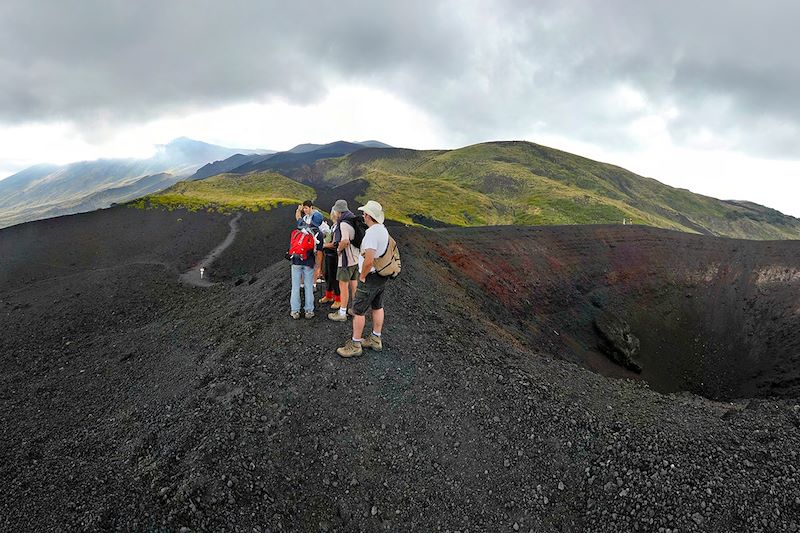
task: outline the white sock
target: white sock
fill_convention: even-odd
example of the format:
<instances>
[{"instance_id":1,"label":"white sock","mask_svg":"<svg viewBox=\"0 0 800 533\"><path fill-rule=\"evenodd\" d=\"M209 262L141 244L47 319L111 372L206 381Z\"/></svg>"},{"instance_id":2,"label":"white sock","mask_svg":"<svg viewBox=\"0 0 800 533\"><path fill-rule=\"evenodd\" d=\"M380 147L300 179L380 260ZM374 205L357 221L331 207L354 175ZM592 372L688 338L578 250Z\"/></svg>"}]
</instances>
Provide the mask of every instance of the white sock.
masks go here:
<instances>
[{"instance_id":1,"label":"white sock","mask_svg":"<svg viewBox=\"0 0 800 533\"><path fill-rule=\"evenodd\" d=\"M381 333L379 333L374 331L371 333L375 336L380 338L381 337Z\"/></svg>"},{"instance_id":2,"label":"white sock","mask_svg":"<svg viewBox=\"0 0 800 533\"><path fill-rule=\"evenodd\" d=\"M345 307L340 307L339 310L339 314L342 315L346 315L347 311L347 308Z\"/></svg>"},{"instance_id":3,"label":"white sock","mask_svg":"<svg viewBox=\"0 0 800 533\"><path fill-rule=\"evenodd\" d=\"M360 339L352 338L352 341L355 343L359 343L363 342L363 339Z\"/></svg>"}]
</instances>

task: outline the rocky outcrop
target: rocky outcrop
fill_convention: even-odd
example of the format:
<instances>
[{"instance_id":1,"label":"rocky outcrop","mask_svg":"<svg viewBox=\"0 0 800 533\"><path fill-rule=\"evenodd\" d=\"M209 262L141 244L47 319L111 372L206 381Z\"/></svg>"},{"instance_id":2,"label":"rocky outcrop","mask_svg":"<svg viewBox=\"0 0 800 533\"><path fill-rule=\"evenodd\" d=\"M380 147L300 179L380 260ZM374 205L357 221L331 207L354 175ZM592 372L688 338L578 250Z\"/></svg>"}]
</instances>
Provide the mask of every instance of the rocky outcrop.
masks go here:
<instances>
[{"instance_id":1,"label":"rocky outcrop","mask_svg":"<svg viewBox=\"0 0 800 533\"><path fill-rule=\"evenodd\" d=\"M614 362L638 373L642 372L642 366L636 359L640 345L639 339L631 333L629 324L624 320L607 312L603 312L594 319L593 325L599 337L597 347Z\"/></svg>"}]
</instances>

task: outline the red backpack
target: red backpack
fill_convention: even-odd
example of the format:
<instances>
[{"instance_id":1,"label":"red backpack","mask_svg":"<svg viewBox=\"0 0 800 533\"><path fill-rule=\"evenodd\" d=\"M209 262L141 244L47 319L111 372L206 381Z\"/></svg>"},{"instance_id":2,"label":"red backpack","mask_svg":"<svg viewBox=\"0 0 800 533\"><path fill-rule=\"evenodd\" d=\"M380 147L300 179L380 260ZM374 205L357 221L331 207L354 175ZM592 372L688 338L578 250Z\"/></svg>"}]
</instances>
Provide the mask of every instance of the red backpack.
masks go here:
<instances>
[{"instance_id":1,"label":"red backpack","mask_svg":"<svg viewBox=\"0 0 800 533\"><path fill-rule=\"evenodd\" d=\"M309 233L296 229L291 232L290 243L289 256L294 256L303 260L307 259L308 253L314 250L316 241L314 236Z\"/></svg>"}]
</instances>

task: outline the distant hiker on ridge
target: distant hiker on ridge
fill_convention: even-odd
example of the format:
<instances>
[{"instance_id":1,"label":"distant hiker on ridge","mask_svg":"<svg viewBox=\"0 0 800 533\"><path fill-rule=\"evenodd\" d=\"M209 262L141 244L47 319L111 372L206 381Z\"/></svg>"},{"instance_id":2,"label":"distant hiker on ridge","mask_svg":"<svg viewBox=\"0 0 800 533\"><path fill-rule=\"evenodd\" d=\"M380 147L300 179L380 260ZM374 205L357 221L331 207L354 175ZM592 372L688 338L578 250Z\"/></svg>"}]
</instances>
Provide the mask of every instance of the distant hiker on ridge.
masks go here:
<instances>
[{"instance_id":1,"label":"distant hiker on ridge","mask_svg":"<svg viewBox=\"0 0 800 533\"><path fill-rule=\"evenodd\" d=\"M359 249L354 242L357 238L356 217L349 209L346 201L341 199L336 201L331 210L337 223L333 239L338 255L337 281L339 281L340 299L338 311L327 314L330 320L343 322L347 320L347 311L348 305L351 300L351 291L354 298L357 286Z\"/></svg>"},{"instance_id":2,"label":"distant hiker on ridge","mask_svg":"<svg viewBox=\"0 0 800 533\"><path fill-rule=\"evenodd\" d=\"M362 348L368 348L378 351L382 350L381 332L384 321L383 296L386 282L388 278L377 274L374 261L387 255L390 241L389 233L383 224L385 218L382 206L378 202L371 200L358 209L364 213L364 219L368 227L361 243L361 251L358 259L359 275L355 300L352 306L353 314L352 338L346 342L344 346L338 348L337 353L344 358L362 355ZM362 337L365 324L365 314L370 307L372 311L372 333L366 340Z\"/></svg>"}]
</instances>

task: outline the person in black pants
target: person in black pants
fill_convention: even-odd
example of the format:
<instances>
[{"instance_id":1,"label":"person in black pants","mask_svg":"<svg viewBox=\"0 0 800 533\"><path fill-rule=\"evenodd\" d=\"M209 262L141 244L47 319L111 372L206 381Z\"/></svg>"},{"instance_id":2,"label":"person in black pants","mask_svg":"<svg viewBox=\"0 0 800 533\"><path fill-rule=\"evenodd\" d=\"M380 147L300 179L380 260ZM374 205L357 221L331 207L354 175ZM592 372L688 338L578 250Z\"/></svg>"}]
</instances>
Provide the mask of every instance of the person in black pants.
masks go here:
<instances>
[{"instance_id":1,"label":"person in black pants","mask_svg":"<svg viewBox=\"0 0 800 533\"><path fill-rule=\"evenodd\" d=\"M326 291L324 297L319 300L319 303L325 303L334 302L332 306L337 307L340 300L340 294L339 283L337 279L338 257L337 251L333 241L334 229L333 222L330 222L331 228L324 238L323 251L324 255L323 260L323 271L326 284Z\"/></svg>"}]
</instances>

